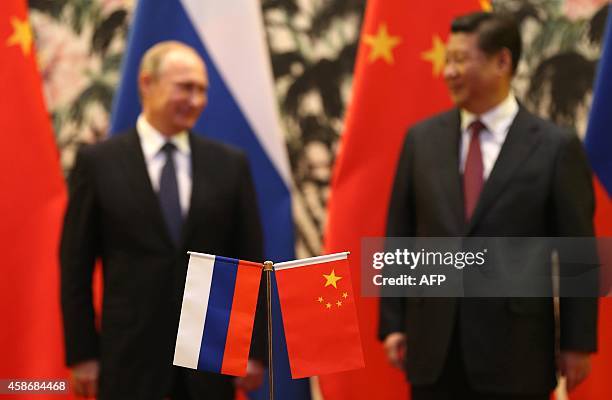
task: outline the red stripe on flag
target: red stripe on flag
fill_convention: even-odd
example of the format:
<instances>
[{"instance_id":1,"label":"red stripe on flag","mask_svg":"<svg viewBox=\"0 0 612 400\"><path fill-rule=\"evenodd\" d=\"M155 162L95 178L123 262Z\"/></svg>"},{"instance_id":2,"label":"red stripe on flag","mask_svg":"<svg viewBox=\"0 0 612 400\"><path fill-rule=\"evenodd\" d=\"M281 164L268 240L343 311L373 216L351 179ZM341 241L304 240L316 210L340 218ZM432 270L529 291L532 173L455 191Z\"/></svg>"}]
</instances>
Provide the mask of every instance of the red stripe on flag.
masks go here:
<instances>
[{"instance_id":1,"label":"red stripe on flag","mask_svg":"<svg viewBox=\"0 0 612 400\"><path fill-rule=\"evenodd\" d=\"M255 313L262 270L261 264L252 263L240 260L238 265L235 288L230 317L224 355L222 364L221 373L236 376L242 376L246 375L247 364L253 328Z\"/></svg>"},{"instance_id":2,"label":"red stripe on flag","mask_svg":"<svg viewBox=\"0 0 612 400\"><path fill-rule=\"evenodd\" d=\"M594 186L596 206L595 213L595 228L597 237L612 237L612 201L597 177L594 177L593 182Z\"/></svg>"}]
</instances>

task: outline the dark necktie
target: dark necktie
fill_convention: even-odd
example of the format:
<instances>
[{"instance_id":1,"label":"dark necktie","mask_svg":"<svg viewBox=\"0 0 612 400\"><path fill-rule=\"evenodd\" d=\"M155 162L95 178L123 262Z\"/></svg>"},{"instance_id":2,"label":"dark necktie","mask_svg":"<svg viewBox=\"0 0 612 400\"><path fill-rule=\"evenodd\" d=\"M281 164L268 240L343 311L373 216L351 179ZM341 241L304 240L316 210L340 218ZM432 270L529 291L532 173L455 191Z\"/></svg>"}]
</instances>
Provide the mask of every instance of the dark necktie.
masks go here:
<instances>
[{"instance_id":1,"label":"dark necktie","mask_svg":"<svg viewBox=\"0 0 612 400\"><path fill-rule=\"evenodd\" d=\"M469 125L468 130L471 134L470 142L465 165L463 177L464 199L466 221L470 220L472 216L480 195L484 182L484 171L479 136L481 132L485 127L481 121L477 120Z\"/></svg>"},{"instance_id":2,"label":"dark necktie","mask_svg":"<svg viewBox=\"0 0 612 400\"><path fill-rule=\"evenodd\" d=\"M166 142L161 150L166 156L166 162L162 169L160 178L159 191L158 195L161 207L171 238L176 245L180 244L182 224L182 213L180 204L178 186L173 154L176 150L176 146L170 142Z\"/></svg>"}]
</instances>

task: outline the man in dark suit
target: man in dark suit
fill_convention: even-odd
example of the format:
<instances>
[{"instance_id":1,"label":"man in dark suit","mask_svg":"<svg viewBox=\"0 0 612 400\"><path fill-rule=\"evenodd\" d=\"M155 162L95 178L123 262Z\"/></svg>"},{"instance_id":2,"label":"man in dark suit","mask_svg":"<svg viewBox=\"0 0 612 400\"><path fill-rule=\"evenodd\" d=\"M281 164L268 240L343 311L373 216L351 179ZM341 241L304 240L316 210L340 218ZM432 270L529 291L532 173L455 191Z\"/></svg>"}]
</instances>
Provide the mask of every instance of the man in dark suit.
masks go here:
<instances>
[{"instance_id":1,"label":"man in dark suit","mask_svg":"<svg viewBox=\"0 0 612 400\"><path fill-rule=\"evenodd\" d=\"M457 18L452 24L444 75L456 108L415 125L409 130L398 166L389 209L387 228L387 237L486 237L523 236L527 237L592 236L594 204L589 168L578 138L531 114L518 104L511 91L511 82L521 53L521 41L518 27L512 19L489 13L475 13ZM381 297L379 334L391 363L406 370L414 400L435 399L547 399L556 383L554 310L552 298L431 298ZM585 378L589 371L589 354L596 350L597 298L566 298L560 300L560 355L557 368L566 378L570 390Z\"/></svg>"},{"instance_id":2,"label":"man in dark suit","mask_svg":"<svg viewBox=\"0 0 612 400\"><path fill-rule=\"evenodd\" d=\"M74 391L81 396L97 396L101 399L234 399L234 382L231 377L204 373L173 367L172 363L187 266L186 250L191 250L255 261L262 261L263 240L254 191L247 158L237 149L195 135L190 131L206 105L208 82L204 62L193 49L179 42L162 42L148 50L142 59L139 76L139 88L143 109L135 129L79 151L70 180L70 195L61 244L61 289L67 360L72 372ZM263 377L262 359L265 353L258 338L254 338L247 376L235 382L249 391L259 385ZM96 258L102 259L104 281L103 302L100 331L96 330L92 300L92 273Z\"/></svg>"}]
</instances>

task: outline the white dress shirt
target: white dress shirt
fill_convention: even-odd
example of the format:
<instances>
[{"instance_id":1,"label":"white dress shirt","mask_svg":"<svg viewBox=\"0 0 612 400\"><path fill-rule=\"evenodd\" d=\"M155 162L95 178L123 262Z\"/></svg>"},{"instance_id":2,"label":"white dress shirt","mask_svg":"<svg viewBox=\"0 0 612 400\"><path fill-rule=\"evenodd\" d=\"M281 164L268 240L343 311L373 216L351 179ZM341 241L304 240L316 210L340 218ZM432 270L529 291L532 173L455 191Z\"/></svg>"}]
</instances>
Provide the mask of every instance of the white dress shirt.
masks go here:
<instances>
[{"instance_id":1,"label":"white dress shirt","mask_svg":"<svg viewBox=\"0 0 612 400\"><path fill-rule=\"evenodd\" d=\"M479 135L482 157L483 157L484 179L487 180L491 172L498 157L502 146L508 133L509 129L519 110L518 102L511 92L507 98L498 105L483 114L479 115L474 114L462 109L460 113L461 115L461 130L460 163L459 167L462 174L464 170L471 137L471 132L467 129L471 123L476 120L480 120L486 127Z\"/></svg>"},{"instance_id":2,"label":"white dress shirt","mask_svg":"<svg viewBox=\"0 0 612 400\"><path fill-rule=\"evenodd\" d=\"M174 135L169 139L164 136L151 125L142 114L138 118L136 126L140 141L150 180L154 190L158 193L160 183L161 171L166 162L166 154L160 150L168 140L176 146L176 151L173 152L178 187L180 204L183 216L187 215L189 208L192 189L192 180L191 153L188 134L185 130Z\"/></svg>"}]
</instances>

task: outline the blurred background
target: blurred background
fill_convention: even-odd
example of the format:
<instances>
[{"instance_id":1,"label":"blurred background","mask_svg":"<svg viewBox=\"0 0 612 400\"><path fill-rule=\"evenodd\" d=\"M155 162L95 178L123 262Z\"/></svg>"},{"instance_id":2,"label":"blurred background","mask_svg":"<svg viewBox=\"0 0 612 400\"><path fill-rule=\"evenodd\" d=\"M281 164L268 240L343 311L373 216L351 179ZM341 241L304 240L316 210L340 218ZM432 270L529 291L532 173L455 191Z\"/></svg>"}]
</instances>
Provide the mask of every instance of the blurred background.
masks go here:
<instances>
[{"instance_id":1,"label":"blurred background","mask_svg":"<svg viewBox=\"0 0 612 400\"><path fill-rule=\"evenodd\" d=\"M343 119L350 97L353 71L366 0L262 0L261 4L288 153L295 186L292 195L297 258L321 253L332 167L343 127ZM103 140L108 132L113 95L119 83L121 62L136 0L29 0L30 14L48 109L51 114L64 172L69 173L78 145ZM592 96L592 88L607 16L607 0L499 0L492 2L494 9L512 12L521 22L525 51L514 83L516 96L532 111L584 135Z\"/></svg>"}]
</instances>

